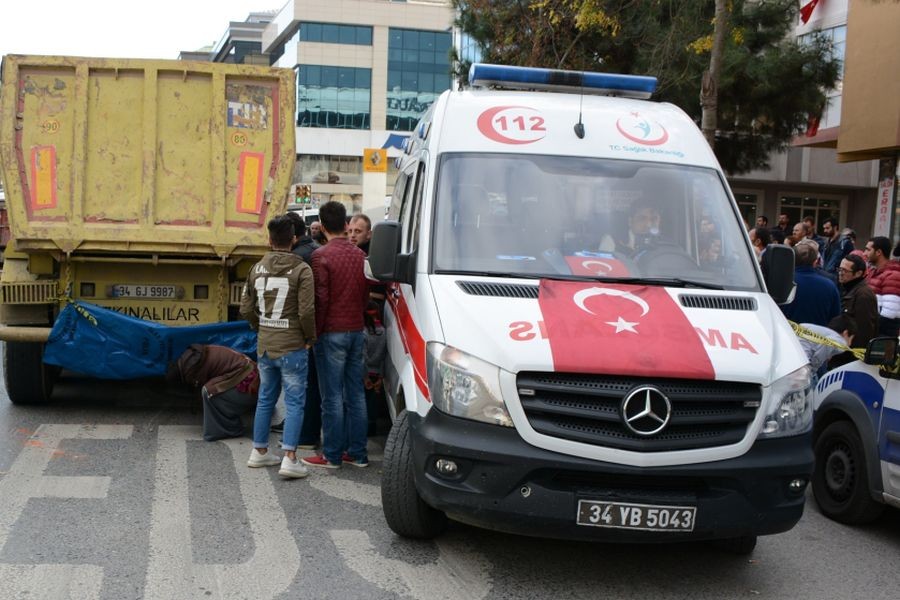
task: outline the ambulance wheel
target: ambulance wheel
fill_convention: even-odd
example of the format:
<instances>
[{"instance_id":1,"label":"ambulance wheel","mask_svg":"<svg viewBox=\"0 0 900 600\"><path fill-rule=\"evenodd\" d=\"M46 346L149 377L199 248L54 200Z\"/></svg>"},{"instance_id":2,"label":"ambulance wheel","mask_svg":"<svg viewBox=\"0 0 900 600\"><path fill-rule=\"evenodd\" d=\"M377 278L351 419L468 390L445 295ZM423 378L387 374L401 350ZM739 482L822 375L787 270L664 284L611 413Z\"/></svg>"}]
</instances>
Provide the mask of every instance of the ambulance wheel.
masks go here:
<instances>
[{"instance_id":1,"label":"ambulance wheel","mask_svg":"<svg viewBox=\"0 0 900 600\"><path fill-rule=\"evenodd\" d=\"M884 507L872 498L863 444L854 425L848 421L838 421L828 426L820 435L815 443L815 466L812 482L813 495L821 511L829 518L847 524L860 524L869 522L877 518L882 512Z\"/></svg>"},{"instance_id":2,"label":"ambulance wheel","mask_svg":"<svg viewBox=\"0 0 900 600\"><path fill-rule=\"evenodd\" d=\"M742 537L724 539L713 542L714 547L722 551L739 556L743 556L751 554L757 545L757 536L740 536Z\"/></svg>"},{"instance_id":3,"label":"ambulance wheel","mask_svg":"<svg viewBox=\"0 0 900 600\"><path fill-rule=\"evenodd\" d=\"M6 390L12 404L23 405L43 404L49 402L52 390L59 373L59 369L51 365L44 364L42 360L43 344L26 342L6 342L4 352L4 375Z\"/></svg>"},{"instance_id":4,"label":"ambulance wheel","mask_svg":"<svg viewBox=\"0 0 900 600\"><path fill-rule=\"evenodd\" d=\"M446 514L427 505L419 495L415 486L414 469L409 428L408 413L404 410L393 425L385 444L381 491L383 510L389 528L400 536L418 539L432 539L444 531L447 524Z\"/></svg>"}]
</instances>

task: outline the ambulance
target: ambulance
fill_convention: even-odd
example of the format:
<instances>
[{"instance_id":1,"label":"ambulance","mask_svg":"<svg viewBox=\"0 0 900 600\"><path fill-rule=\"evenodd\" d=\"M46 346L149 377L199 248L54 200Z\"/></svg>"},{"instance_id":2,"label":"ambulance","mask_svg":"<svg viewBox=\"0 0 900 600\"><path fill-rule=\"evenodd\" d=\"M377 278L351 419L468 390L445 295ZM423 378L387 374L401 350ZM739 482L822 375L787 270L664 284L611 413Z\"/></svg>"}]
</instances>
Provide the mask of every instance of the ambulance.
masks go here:
<instances>
[{"instance_id":1,"label":"ambulance","mask_svg":"<svg viewBox=\"0 0 900 600\"><path fill-rule=\"evenodd\" d=\"M870 340L863 360L850 363L829 372L818 382L815 395L814 442L816 464L812 482L813 495L821 511L830 518L848 524L863 524L879 518L886 504L900 509L900 382L900 357L897 337L880 337Z\"/></svg>"},{"instance_id":2,"label":"ambulance","mask_svg":"<svg viewBox=\"0 0 900 600\"><path fill-rule=\"evenodd\" d=\"M374 277L389 284L384 319L389 343L385 383L393 425L386 444L381 492L387 525L400 536L430 538L442 533L448 518L493 530L553 538L632 542L715 540L737 552L752 552L757 536L790 530L802 516L805 490L813 468L811 380L806 358L778 306L793 293L793 252L785 246L770 246L760 269L724 174L695 123L678 107L649 101L656 78L475 64L468 76L473 89L444 92L426 112L404 148L388 220L375 226L368 263Z\"/></svg>"}]
</instances>

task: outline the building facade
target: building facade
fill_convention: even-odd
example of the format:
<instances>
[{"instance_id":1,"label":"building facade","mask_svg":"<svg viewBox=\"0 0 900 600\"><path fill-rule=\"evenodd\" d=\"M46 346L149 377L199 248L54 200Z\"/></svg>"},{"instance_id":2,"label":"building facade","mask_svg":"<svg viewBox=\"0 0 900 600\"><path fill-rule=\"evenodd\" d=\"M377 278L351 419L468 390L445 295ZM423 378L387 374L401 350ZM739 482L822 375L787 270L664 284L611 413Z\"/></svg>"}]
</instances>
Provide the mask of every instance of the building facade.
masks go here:
<instances>
[{"instance_id":1,"label":"building facade","mask_svg":"<svg viewBox=\"0 0 900 600\"><path fill-rule=\"evenodd\" d=\"M262 33L260 44L273 65L297 70L297 163L294 180L299 185L310 185L312 208L327 200L343 201L351 212L367 211L373 218L383 218L386 198L391 193L396 176L393 158L400 154L402 141L431 103L450 86L453 9L444 1L333 0L292 0L275 14Z\"/></svg>"}]
</instances>

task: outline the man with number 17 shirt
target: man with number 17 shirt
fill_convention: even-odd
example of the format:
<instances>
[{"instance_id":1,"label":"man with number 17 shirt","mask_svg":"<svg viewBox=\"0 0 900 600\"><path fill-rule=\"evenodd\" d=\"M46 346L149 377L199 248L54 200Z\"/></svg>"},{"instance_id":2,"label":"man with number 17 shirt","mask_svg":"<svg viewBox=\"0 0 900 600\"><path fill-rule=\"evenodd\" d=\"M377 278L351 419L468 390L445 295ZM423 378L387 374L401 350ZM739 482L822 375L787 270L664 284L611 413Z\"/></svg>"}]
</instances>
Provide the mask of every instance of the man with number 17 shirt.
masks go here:
<instances>
[{"instance_id":1,"label":"man with number 17 shirt","mask_svg":"<svg viewBox=\"0 0 900 600\"><path fill-rule=\"evenodd\" d=\"M254 467L281 465L279 473L282 477L299 478L307 475L307 468L295 457L305 402L308 365L308 349L316 342L313 278L311 267L292 251L294 224L287 216L279 216L268 222L270 249L251 269L242 294L240 313L258 333L257 351L260 386L253 431L253 447L247 466ZM271 417L283 385L286 410L282 444L285 455L283 460L267 452Z\"/></svg>"}]
</instances>

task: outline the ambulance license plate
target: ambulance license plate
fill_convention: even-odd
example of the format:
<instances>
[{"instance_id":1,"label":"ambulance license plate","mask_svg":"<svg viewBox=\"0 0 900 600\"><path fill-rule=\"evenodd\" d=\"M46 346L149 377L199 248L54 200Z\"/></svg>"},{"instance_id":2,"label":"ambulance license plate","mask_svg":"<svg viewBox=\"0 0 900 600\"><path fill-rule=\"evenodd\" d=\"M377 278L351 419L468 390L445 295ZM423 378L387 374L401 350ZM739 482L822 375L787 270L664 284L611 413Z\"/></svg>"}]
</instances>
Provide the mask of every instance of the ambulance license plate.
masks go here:
<instances>
[{"instance_id":1,"label":"ambulance license plate","mask_svg":"<svg viewBox=\"0 0 900 600\"><path fill-rule=\"evenodd\" d=\"M162 300L179 298L183 296L180 286L160 284L115 284L110 287L110 296L114 298L158 299Z\"/></svg>"},{"instance_id":2,"label":"ambulance license plate","mask_svg":"<svg viewBox=\"0 0 900 600\"><path fill-rule=\"evenodd\" d=\"M694 528L697 507L685 506L671 506L579 500L576 521L577 525L650 531L691 532Z\"/></svg>"}]
</instances>

